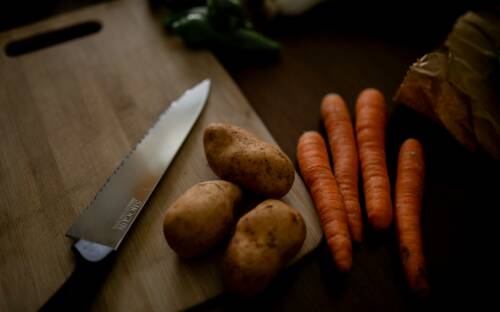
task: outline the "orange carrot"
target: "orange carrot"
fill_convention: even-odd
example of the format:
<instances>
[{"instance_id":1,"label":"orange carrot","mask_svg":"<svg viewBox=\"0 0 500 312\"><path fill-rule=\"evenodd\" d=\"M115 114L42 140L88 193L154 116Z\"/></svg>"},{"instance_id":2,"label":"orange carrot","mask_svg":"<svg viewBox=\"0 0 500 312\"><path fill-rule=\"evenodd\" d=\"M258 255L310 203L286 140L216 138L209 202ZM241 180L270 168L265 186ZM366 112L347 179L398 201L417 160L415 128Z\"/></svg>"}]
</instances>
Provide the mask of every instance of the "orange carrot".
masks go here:
<instances>
[{"instance_id":1,"label":"orange carrot","mask_svg":"<svg viewBox=\"0 0 500 312\"><path fill-rule=\"evenodd\" d=\"M419 294L424 295L428 293L428 285L425 273L425 265L422 245L420 217L422 198L425 169L422 146L416 139L408 139L402 145L399 153L395 197L395 207L396 225L399 242L401 259L406 275L410 287Z\"/></svg>"},{"instance_id":2,"label":"orange carrot","mask_svg":"<svg viewBox=\"0 0 500 312\"><path fill-rule=\"evenodd\" d=\"M374 89L365 89L358 97L356 105L356 131L359 155L363 180L366 207L368 219L375 229L385 229L389 227L392 221L393 216L390 193L390 185L387 171L385 153L385 141L386 111L384 96L378 91Z\"/></svg>"},{"instance_id":3,"label":"orange carrot","mask_svg":"<svg viewBox=\"0 0 500 312\"><path fill-rule=\"evenodd\" d=\"M344 272L350 270L352 263L352 244L351 242L344 203L342 196L338 189L337 183L332 173L328 158L328 154L325 143L320 134L314 131L310 131L305 133L300 137L297 148L297 157L302 175L309 189L316 206L327 242L332 253L336 265L340 271Z\"/></svg>"},{"instance_id":4,"label":"orange carrot","mask_svg":"<svg viewBox=\"0 0 500 312\"><path fill-rule=\"evenodd\" d=\"M334 166L334 174L339 186L340 191L343 197L348 219L350 234L354 241L361 242L363 229L358 190L358 158L351 118L345 102L339 95L333 94L329 94L323 98L321 109L321 113L327 133Z\"/></svg>"}]
</instances>

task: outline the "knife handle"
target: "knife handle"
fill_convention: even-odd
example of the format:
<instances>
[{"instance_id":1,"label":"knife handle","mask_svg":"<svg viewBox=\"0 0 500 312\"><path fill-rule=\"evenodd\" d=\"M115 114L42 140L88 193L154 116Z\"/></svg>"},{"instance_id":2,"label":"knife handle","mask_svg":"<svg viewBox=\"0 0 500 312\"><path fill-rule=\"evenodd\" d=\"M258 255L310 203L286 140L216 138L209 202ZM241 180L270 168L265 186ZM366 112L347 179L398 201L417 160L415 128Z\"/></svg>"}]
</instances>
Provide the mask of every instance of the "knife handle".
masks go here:
<instances>
[{"instance_id":1,"label":"knife handle","mask_svg":"<svg viewBox=\"0 0 500 312\"><path fill-rule=\"evenodd\" d=\"M39 311L88 311L104 280L108 274L116 256L116 252L110 247L83 240L79 240L71 247L76 256L76 264L75 269L71 275L53 296L41 307Z\"/></svg>"}]
</instances>

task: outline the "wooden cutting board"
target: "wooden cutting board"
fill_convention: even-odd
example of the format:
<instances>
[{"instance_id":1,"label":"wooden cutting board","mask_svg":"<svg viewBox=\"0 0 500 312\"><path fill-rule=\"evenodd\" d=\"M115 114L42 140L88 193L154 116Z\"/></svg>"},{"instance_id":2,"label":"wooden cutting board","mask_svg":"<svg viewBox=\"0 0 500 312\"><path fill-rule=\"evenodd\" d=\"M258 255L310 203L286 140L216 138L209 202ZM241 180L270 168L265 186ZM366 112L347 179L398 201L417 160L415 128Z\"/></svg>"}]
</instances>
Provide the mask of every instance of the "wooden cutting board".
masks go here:
<instances>
[{"instance_id":1,"label":"wooden cutting board","mask_svg":"<svg viewBox=\"0 0 500 312\"><path fill-rule=\"evenodd\" d=\"M217 295L223 291L219 269L220 252L204 259L186 262L179 259L167 245L162 232L162 221L165 210L176 197L197 182L216 178L207 165L202 148L202 129L211 122L229 122L249 129L265 140L275 142L264 125L229 76L209 52L186 50L180 40L165 34L146 1L129 0L106 3L63 15L26 27L0 34L2 49L10 42L39 33L62 28L82 22L97 21L103 28L97 33L16 57L9 57L2 51L0 61L0 311L31 311L39 308L66 280L74 268L74 257L70 250L72 241L64 236L66 231L127 153L152 125L160 113L185 90L206 78L212 79L211 95L203 113L121 247L119 256L93 306L95 310L118 311L178 310L192 306ZM307 227L307 238L297 260L318 245L321 238L321 230L309 196L300 178L296 175L296 182L285 200L302 211Z\"/></svg>"}]
</instances>

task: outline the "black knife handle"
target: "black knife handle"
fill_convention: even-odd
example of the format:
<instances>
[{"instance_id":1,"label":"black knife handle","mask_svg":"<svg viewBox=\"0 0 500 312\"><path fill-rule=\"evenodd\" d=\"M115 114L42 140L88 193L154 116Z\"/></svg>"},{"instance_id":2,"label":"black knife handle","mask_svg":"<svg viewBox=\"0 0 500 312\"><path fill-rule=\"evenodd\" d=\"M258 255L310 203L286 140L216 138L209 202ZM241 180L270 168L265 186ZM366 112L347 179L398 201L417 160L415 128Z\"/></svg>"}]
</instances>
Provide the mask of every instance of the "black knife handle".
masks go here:
<instances>
[{"instance_id":1,"label":"black knife handle","mask_svg":"<svg viewBox=\"0 0 500 312\"><path fill-rule=\"evenodd\" d=\"M104 280L108 274L117 254L112 248L98 244L83 240L79 240L73 245L72 249L76 256L76 264L75 269L71 275L59 289L39 310L43 312L50 311L88 311Z\"/></svg>"}]
</instances>

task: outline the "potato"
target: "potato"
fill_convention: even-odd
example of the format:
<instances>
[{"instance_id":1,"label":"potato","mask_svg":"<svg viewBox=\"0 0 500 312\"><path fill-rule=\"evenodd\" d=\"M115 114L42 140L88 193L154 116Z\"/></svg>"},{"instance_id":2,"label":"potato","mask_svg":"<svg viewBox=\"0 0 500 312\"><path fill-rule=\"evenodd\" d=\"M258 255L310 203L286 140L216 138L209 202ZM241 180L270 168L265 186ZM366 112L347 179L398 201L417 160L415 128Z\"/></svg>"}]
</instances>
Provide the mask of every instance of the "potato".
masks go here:
<instances>
[{"instance_id":1,"label":"potato","mask_svg":"<svg viewBox=\"0 0 500 312\"><path fill-rule=\"evenodd\" d=\"M204 146L207 160L209 165L216 174L221 178L235 183L246 189L258 194L273 198L280 198L286 194L290 189L294 181L295 172L293 164L289 158L277 147L262 141L246 130L232 125L226 124L216 123L208 126L204 132Z\"/></svg>"},{"instance_id":2,"label":"potato","mask_svg":"<svg viewBox=\"0 0 500 312\"><path fill-rule=\"evenodd\" d=\"M263 291L272 279L291 258L298 253L304 241L306 234L305 223L299 211L278 200L271 199L263 202L242 217L237 223L236 231L229 244L223 260L223 270L224 284L229 291L245 297L251 296Z\"/></svg>"},{"instance_id":3,"label":"potato","mask_svg":"<svg viewBox=\"0 0 500 312\"><path fill-rule=\"evenodd\" d=\"M164 219L163 228L166 239L171 248L181 257L194 257L203 254L223 240L226 235L233 225L233 219L235 206L242 196L242 192L238 186L230 182L220 181L209 181L199 183L189 189L178 198L167 210Z\"/></svg>"}]
</instances>

